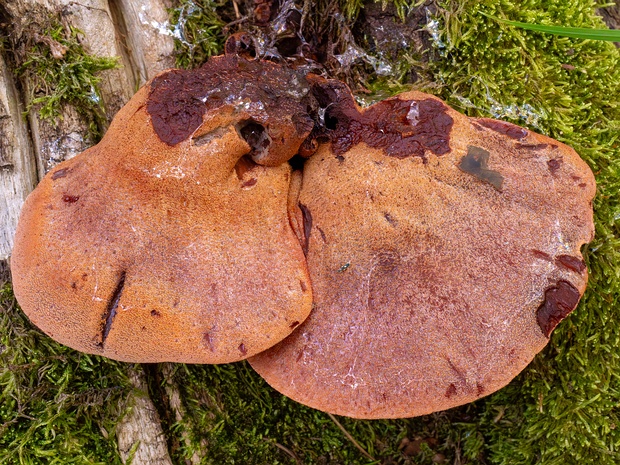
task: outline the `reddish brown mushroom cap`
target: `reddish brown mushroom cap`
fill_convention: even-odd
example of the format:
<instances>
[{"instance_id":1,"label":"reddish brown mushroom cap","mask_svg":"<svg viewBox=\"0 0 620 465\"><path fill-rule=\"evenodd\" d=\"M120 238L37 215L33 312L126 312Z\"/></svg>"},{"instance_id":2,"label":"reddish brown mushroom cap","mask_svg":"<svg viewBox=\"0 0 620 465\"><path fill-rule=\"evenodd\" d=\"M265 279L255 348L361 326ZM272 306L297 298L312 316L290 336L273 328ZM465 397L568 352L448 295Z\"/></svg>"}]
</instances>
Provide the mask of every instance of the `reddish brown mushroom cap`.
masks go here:
<instances>
[{"instance_id":1,"label":"reddish brown mushroom cap","mask_svg":"<svg viewBox=\"0 0 620 465\"><path fill-rule=\"evenodd\" d=\"M592 200L596 189L592 172L573 150L558 142L507 123L464 117L433 97L419 93L407 93L360 111L344 93L329 87L325 92L336 92L335 105L330 109L331 143L323 145L305 164L298 202L306 220L308 265L312 282L315 307L310 317L284 342L250 359L250 363L273 387L293 399L317 409L357 418L394 418L421 415L466 403L499 389L519 373L546 344L551 330L575 307L586 286L587 273L579 248L593 237Z\"/></svg>"},{"instance_id":2,"label":"reddish brown mushroom cap","mask_svg":"<svg viewBox=\"0 0 620 465\"><path fill-rule=\"evenodd\" d=\"M169 361L218 364L243 359L278 343L306 318L311 308L311 290L303 252L288 220L287 205L291 168L282 161L292 156L313 127L305 114L303 77L272 64L228 56L214 58L202 70L165 72L146 86L120 111L101 143L50 172L26 201L19 224L12 261L15 292L21 306L34 323L57 340L76 349L124 361L147 362ZM290 81L300 79L296 88Z\"/></svg>"}]
</instances>

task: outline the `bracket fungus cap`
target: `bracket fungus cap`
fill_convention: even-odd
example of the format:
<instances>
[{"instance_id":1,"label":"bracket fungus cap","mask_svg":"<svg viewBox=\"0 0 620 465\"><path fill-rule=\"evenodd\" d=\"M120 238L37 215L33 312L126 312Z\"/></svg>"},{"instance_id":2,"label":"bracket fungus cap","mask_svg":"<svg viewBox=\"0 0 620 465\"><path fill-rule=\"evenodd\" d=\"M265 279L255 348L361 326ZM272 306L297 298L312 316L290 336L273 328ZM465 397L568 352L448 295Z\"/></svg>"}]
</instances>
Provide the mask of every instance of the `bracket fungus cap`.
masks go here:
<instances>
[{"instance_id":1,"label":"bracket fungus cap","mask_svg":"<svg viewBox=\"0 0 620 465\"><path fill-rule=\"evenodd\" d=\"M276 389L295 400L321 410L357 418L394 418L420 415L469 402L505 386L545 346L554 327L575 308L587 284L587 271L579 248L593 237L592 200L596 189L592 172L573 150L557 141L505 122L465 117L434 96L411 91L361 110L345 84L251 57L251 40L241 34L227 42L226 55L212 58L198 71L165 71L142 88L118 114L100 144L54 168L27 199L19 222L11 265L16 296L32 322L57 340L79 350L125 361L219 363L246 359ZM302 170L293 170L289 161L296 153L306 158Z\"/></svg>"},{"instance_id":2,"label":"bracket fungus cap","mask_svg":"<svg viewBox=\"0 0 620 465\"><path fill-rule=\"evenodd\" d=\"M291 168L285 161L294 155L314 126L302 101L308 90L303 75L266 62L251 61L233 54L214 58L197 71L165 71L143 87L117 115L101 143L52 169L26 201L19 223L12 262L16 297L32 322L55 339L78 350L124 361L145 362L169 361L199 363L222 363L244 359L269 347L285 337L308 316L312 303L311 288L303 251L289 222L287 207Z\"/></svg>"},{"instance_id":3,"label":"bracket fungus cap","mask_svg":"<svg viewBox=\"0 0 620 465\"><path fill-rule=\"evenodd\" d=\"M355 418L393 418L417 416L467 403L505 386L545 346L554 327L575 308L587 283L587 272L579 248L593 237L592 200L596 189L592 172L570 147L506 122L465 117L430 95L411 91L360 110L347 95L334 99L344 103L331 108L330 142L321 146L305 165L298 200L312 220L307 236L307 256L315 306L309 318L292 335L274 347L249 359L252 366L272 387L295 400L318 409Z\"/></svg>"}]
</instances>

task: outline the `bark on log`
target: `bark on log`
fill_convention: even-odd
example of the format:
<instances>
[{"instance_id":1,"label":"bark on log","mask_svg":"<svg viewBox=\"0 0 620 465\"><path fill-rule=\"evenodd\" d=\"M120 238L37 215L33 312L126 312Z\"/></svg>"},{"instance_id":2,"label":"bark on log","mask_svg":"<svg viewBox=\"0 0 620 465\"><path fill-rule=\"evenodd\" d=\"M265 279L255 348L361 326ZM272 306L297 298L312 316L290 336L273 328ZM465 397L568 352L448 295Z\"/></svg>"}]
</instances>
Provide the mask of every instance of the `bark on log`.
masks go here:
<instances>
[{"instance_id":1,"label":"bark on log","mask_svg":"<svg viewBox=\"0 0 620 465\"><path fill-rule=\"evenodd\" d=\"M27 195L33 189L37 182L36 169L32 147L25 122L22 116L23 110L13 80L12 72L8 68L2 56L0 56L0 192L4 195L0 196L0 262L9 258L13 243L13 238L20 210Z\"/></svg>"},{"instance_id":2,"label":"bark on log","mask_svg":"<svg viewBox=\"0 0 620 465\"><path fill-rule=\"evenodd\" d=\"M86 52L94 56L112 58L122 56L119 38L112 20L112 15L106 0L82 0L78 2L70 0L46 0L51 3L57 3L51 8L61 10L64 18L73 26L81 31L79 38ZM100 86L106 118L109 123L118 110L130 99L134 92L133 84L125 70L119 67L118 69L107 70L102 72Z\"/></svg>"},{"instance_id":3,"label":"bark on log","mask_svg":"<svg viewBox=\"0 0 620 465\"><path fill-rule=\"evenodd\" d=\"M123 45L121 49L126 71L131 71L133 88L135 90L141 86L161 71L174 67L174 39L168 29L169 25L169 16L167 11L172 5L168 0L108 0L111 9L119 39Z\"/></svg>"},{"instance_id":4,"label":"bark on log","mask_svg":"<svg viewBox=\"0 0 620 465\"><path fill-rule=\"evenodd\" d=\"M147 384L143 369L139 365L129 369L129 377L134 389L128 400L128 411L126 415L117 426L117 437L119 452L123 463L127 463L131 457L131 465L172 465L172 461L169 455L165 436L161 427L159 416L149 396Z\"/></svg>"}]
</instances>

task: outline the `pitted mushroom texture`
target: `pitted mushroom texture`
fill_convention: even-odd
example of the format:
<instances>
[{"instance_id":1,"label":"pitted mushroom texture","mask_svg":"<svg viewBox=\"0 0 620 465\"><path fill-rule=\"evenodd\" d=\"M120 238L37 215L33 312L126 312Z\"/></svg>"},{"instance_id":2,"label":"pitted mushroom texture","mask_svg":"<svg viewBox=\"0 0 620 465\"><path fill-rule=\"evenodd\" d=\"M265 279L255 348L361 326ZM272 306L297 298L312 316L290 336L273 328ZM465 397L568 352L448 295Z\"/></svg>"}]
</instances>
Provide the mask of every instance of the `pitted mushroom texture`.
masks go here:
<instances>
[{"instance_id":1,"label":"pitted mushroom texture","mask_svg":"<svg viewBox=\"0 0 620 465\"><path fill-rule=\"evenodd\" d=\"M592 201L596 186L590 169L570 147L508 123L464 117L430 95L409 92L360 111L345 95L343 107L330 109L331 144L325 144L306 162L298 202L313 222L307 234L307 255L315 306L309 318L284 342L250 359L252 366L276 389L295 400L321 410L357 418L392 418L418 416L469 402L502 388L544 347L553 328L575 308L586 286L587 273L579 248L593 238Z\"/></svg>"},{"instance_id":2,"label":"pitted mushroom texture","mask_svg":"<svg viewBox=\"0 0 620 465\"><path fill-rule=\"evenodd\" d=\"M314 125L305 113L303 76L271 64L226 55L212 60L200 71L168 71L140 90L118 114L101 143L51 171L28 198L20 220L12 262L16 297L31 320L54 339L79 350L125 361L142 362L172 361L198 363L221 363L243 359L268 348L288 335L311 312L311 287L302 249L289 223L287 205L291 168L284 160L293 156Z\"/></svg>"},{"instance_id":3,"label":"pitted mushroom texture","mask_svg":"<svg viewBox=\"0 0 620 465\"><path fill-rule=\"evenodd\" d=\"M52 170L26 202L18 228L12 264L16 297L33 322L55 339L77 349L125 361L218 363L250 358L251 364L272 386L297 401L322 410L358 418L389 418L417 416L469 402L505 386L545 345L551 332L576 306L586 287L587 271L579 248L593 236L592 205L595 188L592 172L572 149L551 139L501 121L464 117L435 97L412 91L360 110L345 84L251 58L251 40L237 35L226 44L228 55L213 58L199 71L166 71L145 87L118 113L102 143ZM308 159L294 170L288 162L296 153Z\"/></svg>"}]
</instances>

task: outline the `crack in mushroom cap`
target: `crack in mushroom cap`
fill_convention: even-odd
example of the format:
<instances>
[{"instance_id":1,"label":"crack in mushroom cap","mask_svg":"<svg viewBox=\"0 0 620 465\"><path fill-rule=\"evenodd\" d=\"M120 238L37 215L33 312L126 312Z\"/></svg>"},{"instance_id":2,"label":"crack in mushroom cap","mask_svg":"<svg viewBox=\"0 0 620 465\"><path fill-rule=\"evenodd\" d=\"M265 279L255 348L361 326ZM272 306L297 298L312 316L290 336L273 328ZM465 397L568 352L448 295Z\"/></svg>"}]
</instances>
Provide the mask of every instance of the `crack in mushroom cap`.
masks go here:
<instances>
[{"instance_id":1,"label":"crack in mushroom cap","mask_svg":"<svg viewBox=\"0 0 620 465\"><path fill-rule=\"evenodd\" d=\"M292 168L284 161L293 156L313 127L304 98L308 87L301 74L272 64L231 55L214 58L198 71L165 71L140 90L117 115L101 143L52 170L28 198L19 221L12 261L15 295L32 322L55 339L78 350L131 362L157 362L222 363L244 359L269 347L286 337L309 314L312 303L311 288L303 252L289 221L286 207Z\"/></svg>"},{"instance_id":2,"label":"crack in mushroom cap","mask_svg":"<svg viewBox=\"0 0 620 465\"><path fill-rule=\"evenodd\" d=\"M360 111L342 91L327 85L338 108L331 108L330 139L306 162L298 201L312 221L307 238L307 256L316 308L292 335L274 347L249 359L252 366L272 387L295 400L323 411L358 418L395 418L422 415L470 402L505 386L544 347L553 328L575 308L586 286L587 272L579 248L593 237L592 200L596 189L592 172L572 149L556 141L508 123L464 117L434 97L412 91Z\"/></svg>"}]
</instances>

